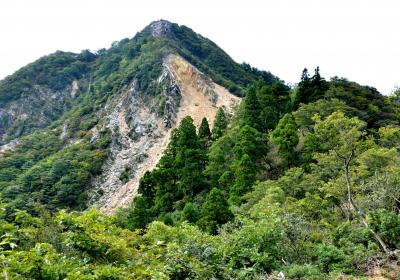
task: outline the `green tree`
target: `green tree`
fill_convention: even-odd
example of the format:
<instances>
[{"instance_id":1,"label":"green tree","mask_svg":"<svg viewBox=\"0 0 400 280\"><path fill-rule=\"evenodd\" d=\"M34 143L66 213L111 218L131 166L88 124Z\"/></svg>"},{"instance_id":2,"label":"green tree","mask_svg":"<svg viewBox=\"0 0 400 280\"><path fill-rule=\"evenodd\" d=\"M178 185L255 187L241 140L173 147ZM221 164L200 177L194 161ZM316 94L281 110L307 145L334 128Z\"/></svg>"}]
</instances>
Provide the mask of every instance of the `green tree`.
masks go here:
<instances>
[{"instance_id":1,"label":"green tree","mask_svg":"<svg viewBox=\"0 0 400 280\"><path fill-rule=\"evenodd\" d=\"M207 118L204 117L199 128L199 130L198 137L201 144L204 149L204 150L208 150L209 147L211 142L211 132L209 126L209 122L208 124Z\"/></svg>"},{"instance_id":2,"label":"green tree","mask_svg":"<svg viewBox=\"0 0 400 280\"><path fill-rule=\"evenodd\" d=\"M194 197L192 196L205 188L205 181L202 172L205 169L206 155L196 134L196 129L193 123L193 119L189 116L182 120L179 127L178 150L176 160L177 172L179 173L178 190L185 196Z\"/></svg>"},{"instance_id":3,"label":"green tree","mask_svg":"<svg viewBox=\"0 0 400 280\"><path fill-rule=\"evenodd\" d=\"M228 120L224 110L221 106L217 111L215 118L213 127L212 132L212 139L215 140L216 140L222 136L225 132L227 128L228 124Z\"/></svg>"},{"instance_id":4,"label":"green tree","mask_svg":"<svg viewBox=\"0 0 400 280\"><path fill-rule=\"evenodd\" d=\"M275 128L275 127L279 120L285 113L289 111L291 104L290 105L289 90L290 88L280 81L277 81L271 85L268 85L262 82L258 82L258 83L254 85L259 102L261 107L260 115L261 125L261 131L266 132L271 129Z\"/></svg>"},{"instance_id":5,"label":"green tree","mask_svg":"<svg viewBox=\"0 0 400 280\"><path fill-rule=\"evenodd\" d=\"M354 110L358 111L356 116L367 122L370 129L372 127L377 129L382 126L391 125L398 123L396 113L399 107L397 101L381 94L373 87L360 85L356 83L343 78L333 77L329 83L329 88L325 94L324 98L328 99L335 98L343 101Z\"/></svg>"},{"instance_id":6,"label":"green tree","mask_svg":"<svg viewBox=\"0 0 400 280\"><path fill-rule=\"evenodd\" d=\"M183 209L182 213L181 214L181 221L187 221L191 223L195 223L199 219L199 215L197 207L193 203L189 202L188 202Z\"/></svg>"},{"instance_id":7,"label":"green tree","mask_svg":"<svg viewBox=\"0 0 400 280\"><path fill-rule=\"evenodd\" d=\"M249 125L250 126L258 130L258 131L262 131L262 127L261 114L262 110L261 105L258 99L255 87L251 87L247 92L247 93L243 101L241 116L240 122L241 126Z\"/></svg>"},{"instance_id":8,"label":"green tree","mask_svg":"<svg viewBox=\"0 0 400 280\"><path fill-rule=\"evenodd\" d=\"M184 196L188 196L192 198L194 195L200 192L205 189L206 185L205 179L203 175L204 166L204 162L206 162L206 155L202 149L188 149L183 152L180 156L179 161L182 165L178 171L179 173L178 190L181 191Z\"/></svg>"},{"instance_id":9,"label":"green tree","mask_svg":"<svg viewBox=\"0 0 400 280\"><path fill-rule=\"evenodd\" d=\"M196 128L193 122L193 119L189 116L185 116L182 120L179 126L179 135L177 143L178 149L178 153L182 151L182 150L191 149L197 149L201 148L201 146L198 140L198 137L196 133Z\"/></svg>"},{"instance_id":10,"label":"green tree","mask_svg":"<svg viewBox=\"0 0 400 280\"><path fill-rule=\"evenodd\" d=\"M179 145L178 145L180 134L179 129L173 129L171 132L170 142L167 147L157 166L154 170L146 172L139 182L139 187L138 192L141 196L136 197L127 217L129 228L143 228L152 220L157 217L160 213L172 210L172 204L175 199L178 179L178 176L176 159L179 149Z\"/></svg>"},{"instance_id":11,"label":"green tree","mask_svg":"<svg viewBox=\"0 0 400 280\"><path fill-rule=\"evenodd\" d=\"M241 159L237 164L235 168L235 180L234 184L230 187L230 202L235 205L241 205L245 200L244 195L251 190L254 183L256 179L256 166L253 160L246 154L244 154Z\"/></svg>"},{"instance_id":12,"label":"green tree","mask_svg":"<svg viewBox=\"0 0 400 280\"><path fill-rule=\"evenodd\" d=\"M217 188L213 188L208 195L205 202L202 206L201 213L202 218L198 221L198 225L204 230L212 234L216 234L217 232L218 226L223 224L233 219L233 213L229 210L229 206L224 194L221 190Z\"/></svg>"},{"instance_id":13,"label":"green tree","mask_svg":"<svg viewBox=\"0 0 400 280\"><path fill-rule=\"evenodd\" d=\"M157 183L154 177L155 172L146 171L142 178L141 178L139 182L139 186L138 193L148 198L153 199L155 194L156 188Z\"/></svg>"},{"instance_id":14,"label":"green tree","mask_svg":"<svg viewBox=\"0 0 400 280\"><path fill-rule=\"evenodd\" d=\"M253 162L255 162L267 154L267 143L266 139L262 133L258 131L254 128L248 125L246 125L240 129L235 146L234 145L233 151L237 160L240 160L245 153L250 157Z\"/></svg>"},{"instance_id":15,"label":"green tree","mask_svg":"<svg viewBox=\"0 0 400 280\"><path fill-rule=\"evenodd\" d=\"M187 201L191 201L196 195L207 188L207 184L203 174L204 167L207 161L207 156L196 134L196 130L191 117L185 117L181 122L178 128L173 130L171 134L171 140L168 146L155 169L151 172L147 172L140 181L138 193L142 195L136 199L134 205L132 214L127 218L131 220L131 224L138 227L143 227L149 222L158 218L173 223L171 212L175 210L181 210Z\"/></svg>"},{"instance_id":16,"label":"green tree","mask_svg":"<svg viewBox=\"0 0 400 280\"><path fill-rule=\"evenodd\" d=\"M301 76L301 80L298 86L297 97L296 95L295 105L297 106L301 103L308 103L316 101L324 96L329 87L329 85L323 77L322 78L319 71L319 67L317 67L313 76L310 78L307 68L304 69Z\"/></svg>"},{"instance_id":17,"label":"green tree","mask_svg":"<svg viewBox=\"0 0 400 280\"><path fill-rule=\"evenodd\" d=\"M127 225L126 223L127 228L132 229L136 229L140 228L143 229L153 218L151 214L151 210L152 202L148 197L143 196L139 196L135 198L133 202L134 206L133 211L129 212L127 219Z\"/></svg>"},{"instance_id":18,"label":"green tree","mask_svg":"<svg viewBox=\"0 0 400 280\"><path fill-rule=\"evenodd\" d=\"M234 160L233 150L232 147L234 147L237 136L237 129L232 129L215 142L214 141L208 153L208 162L206 168L204 172L208 181L208 185L213 186L219 186L219 179L226 171L230 171L232 163Z\"/></svg>"},{"instance_id":19,"label":"green tree","mask_svg":"<svg viewBox=\"0 0 400 280\"><path fill-rule=\"evenodd\" d=\"M297 131L296 125L291 115L289 114L285 114L278 124L274 131L272 133L272 139L275 144L279 146L278 154L284 159L285 159L289 167L295 162L296 153L295 152L295 148L299 141L299 137Z\"/></svg>"},{"instance_id":20,"label":"green tree","mask_svg":"<svg viewBox=\"0 0 400 280\"><path fill-rule=\"evenodd\" d=\"M396 126L386 126L384 127L380 127L378 133L379 131L379 135L380 139L379 140L382 146L391 148L392 147L396 147L396 148L400 147L400 127Z\"/></svg>"},{"instance_id":21,"label":"green tree","mask_svg":"<svg viewBox=\"0 0 400 280\"><path fill-rule=\"evenodd\" d=\"M366 127L366 123L355 117L351 118L346 117L343 112L337 111L330 115L325 120L321 120L318 115L315 118L315 133L321 143L321 147L325 147L325 149L331 149L343 166L344 179L347 190L348 202L359 216L365 227L369 229L384 251L387 255L389 252L388 247L378 234L370 227L364 212L356 203L353 196L353 189L350 174L350 168L357 154L363 147L362 139L366 133L363 129Z\"/></svg>"},{"instance_id":22,"label":"green tree","mask_svg":"<svg viewBox=\"0 0 400 280\"><path fill-rule=\"evenodd\" d=\"M393 249L397 249L400 248L400 216L397 214L389 211L385 209L381 209L378 211L374 211L370 216L371 225L380 235L387 245Z\"/></svg>"}]
</instances>

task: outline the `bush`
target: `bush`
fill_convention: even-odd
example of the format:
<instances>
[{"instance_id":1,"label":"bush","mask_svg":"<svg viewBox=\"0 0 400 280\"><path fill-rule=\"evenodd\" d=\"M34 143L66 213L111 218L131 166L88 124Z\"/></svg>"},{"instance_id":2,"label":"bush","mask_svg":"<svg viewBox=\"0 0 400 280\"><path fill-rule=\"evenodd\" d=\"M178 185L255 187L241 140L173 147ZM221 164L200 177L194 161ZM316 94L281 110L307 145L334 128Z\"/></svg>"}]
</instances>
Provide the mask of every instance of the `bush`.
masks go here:
<instances>
[{"instance_id":1,"label":"bush","mask_svg":"<svg viewBox=\"0 0 400 280\"><path fill-rule=\"evenodd\" d=\"M373 212L370 216L371 224L375 231L377 231L380 236L388 246L392 249L400 249L400 219L399 215L389 211L385 209L381 209L381 210Z\"/></svg>"},{"instance_id":2,"label":"bush","mask_svg":"<svg viewBox=\"0 0 400 280\"><path fill-rule=\"evenodd\" d=\"M318 268L310 264L300 265L294 264L283 268L284 275L289 279L308 280L317 280L322 279L326 277L326 275L324 276Z\"/></svg>"}]
</instances>

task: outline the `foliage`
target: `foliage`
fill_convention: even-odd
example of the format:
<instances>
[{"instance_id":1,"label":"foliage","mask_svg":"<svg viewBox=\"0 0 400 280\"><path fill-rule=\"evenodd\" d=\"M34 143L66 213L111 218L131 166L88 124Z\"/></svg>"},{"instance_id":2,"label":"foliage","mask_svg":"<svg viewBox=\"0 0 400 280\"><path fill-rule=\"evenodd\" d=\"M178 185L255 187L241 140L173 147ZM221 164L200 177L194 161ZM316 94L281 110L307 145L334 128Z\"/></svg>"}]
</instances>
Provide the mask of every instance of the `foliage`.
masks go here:
<instances>
[{"instance_id":1,"label":"foliage","mask_svg":"<svg viewBox=\"0 0 400 280\"><path fill-rule=\"evenodd\" d=\"M230 189L230 199L231 203L235 205L239 205L243 203L243 195L250 191L252 186L255 181L256 175L256 167L254 163L251 159L248 154L244 154L238 163L235 169L235 181L233 185Z\"/></svg>"},{"instance_id":2,"label":"foliage","mask_svg":"<svg viewBox=\"0 0 400 280\"><path fill-rule=\"evenodd\" d=\"M34 85L38 85L45 86L55 91L63 89L66 86L71 84L72 80L78 79L83 75L87 73L90 68L87 63L93 61L96 56L87 51L84 51L80 54L76 54L58 51L53 54L41 58L35 62L23 67L14 74L8 77L0 82L0 106L4 105L5 103L22 97L28 95L34 91Z\"/></svg>"},{"instance_id":3,"label":"foliage","mask_svg":"<svg viewBox=\"0 0 400 280\"><path fill-rule=\"evenodd\" d=\"M229 206L224 194L222 191L214 187L207 196L205 201L202 206L201 210L202 218L198 222L199 226L212 235L217 233L217 227L233 219L233 213L229 210Z\"/></svg>"},{"instance_id":4,"label":"foliage","mask_svg":"<svg viewBox=\"0 0 400 280\"><path fill-rule=\"evenodd\" d=\"M375 88L368 86L362 86L354 82L341 78L335 77L331 79L329 88L326 93L326 98L336 98L343 101L348 105L358 110L363 114L358 117L367 122L369 127L377 128L386 125L395 123L396 118L394 114L395 108L394 103L388 102L387 98L378 92Z\"/></svg>"},{"instance_id":5,"label":"foliage","mask_svg":"<svg viewBox=\"0 0 400 280\"><path fill-rule=\"evenodd\" d=\"M263 82L258 82L249 89L242 106L244 107L241 112L238 113L242 115L243 123L252 126L260 131L265 132L275 128L279 120L285 113L289 112L292 107L289 94L289 87L279 81L277 81L270 85Z\"/></svg>"},{"instance_id":6,"label":"foliage","mask_svg":"<svg viewBox=\"0 0 400 280\"><path fill-rule=\"evenodd\" d=\"M381 210L373 212L371 215L371 222L372 226L377 230L388 245L393 249L400 248L400 218L398 214L389 211L385 209L381 209Z\"/></svg>"},{"instance_id":7,"label":"foliage","mask_svg":"<svg viewBox=\"0 0 400 280\"><path fill-rule=\"evenodd\" d=\"M225 87L231 92L239 96L243 96L243 89L249 86L256 81L261 80L268 84L271 84L280 79L268 72L256 69L245 63L238 65L223 51L214 43L194 32L189 28L185 26L180 26L173 23L171 26L171 32L168 36L175 39L173 43L178 53L199 69L201 71L207 74L217 83Z\"/></svg>"},{"instance_id":8,"label":"foliage","mask_svg":"<svg viewBox=\"0 0 400 280\"><path fill-rule=\"evenodd\" d=\"M294 163L296 156L295 152L295 148L299 141L299 137L296 130L296 125L291 115L289 114L285 114L278 124L274 131L272 133L272 139L276 145L277 144L279 148L278 153L283 159L285 159L289 167Z\"/></svg>"},{"instance_id":9,"label":"foliage","mask_svg":"<svg viewBox=\"0 0 400 280\"><path fill-rule=\"evenodd\" d=\"M317 67L312 78L305 70L298 86L291 89L270 73L235 63L213 43L185 27L172 24L163 36L152 36L148 27L133 38L115 42L109 50L100 50L95 54L85 51L78 55L60 52L41 59L0 82L0 105L31 94L33 83L55 90L62 90L76 79L82 87L77 97L57 115L49 127L20 138L17 146L0 154L0 264L3 275L9 279L264 279L284 276L288 279L312 279L361 278L374 267L391 267L400 245L400 146L398 94L388 97L380 95L376 89L335 77L329 82L322 78ZM108 145L112 139L110 130L99 130L97 139L91 132L105 126L101 115L128 89L133 89L139 98L156 111L165 100L156 81L161 73L163 59L171 50L183 56L215 81L237 94L246 96L231 121L220 107L211 132L207 119L203 118L198 133L191 117L184 117L179 126L171 131L170 141L155 169L146 172L140 180L138 194L130 207L107 217L94 208L81 212L69 212L74 209L83 210L86 206L86 192L108 155ZM125 165L119 177L123 181L128 180L133 167ZM31 116L42 114L39 110Z\"/></svg>"},{"instance_id":10,"label":"foliage","mask_svg":"<svg viewBox=\"0 0 400 280\"><path fill-rule=\"evenodd\" d=\"M212 139L215 140L216 140L222 136L226 131L228 124L227 116L226 115L223 109L223 108L220 107L217 111L214 122L214 125L212 131Z\"/></svg>"},{"instance_id":11,"label":"foliage","mask_svg":"<svg viewBox=\"0 0 400 280\"><path fill-rule=\"evenodd\" d=\"M300 103L308 103L316 101L324 96L325 93L328 89L328 84L323 77L322 78L319 72L319 66L315 70L315 74L310 78L307 68L304 69L301 76L301 80L298 85L298 89L295 103L298 105Z\"/></svg>"},{"instance_id":12,"label":"foliage","mask_svg":"<svg viewBox=\"0 0 400 280\"><path fill-rule=\"evenodd\" d=\"M203 150L208 150L209 147L211 143L211 133L208 122L206 118L203 118L199 128L198 136L202 146L205 149Z\"/></svg>"},{"instance_id":13,"label":"foliage","mask_svg":"<svg viewBox=\"0 0 400 280\"><path fill-rule=\"evenodd\" d=\"M71 146L64 147L61 140L51 131L34 134L24 139L18 148L12 153L0 158L0 185L4 198L17 208L23 210L33 211L35 203L46 205L49 209L66 208L76 208L81 209L84 207L86 199L85 190L91 179L91 177L99 172L103 162L107 156L107 142L108 135L104 134L97 142L89 143L85 141Z\"/></svg>"},{"instance_id":14,"label":"foliage","mask_svg":"<svg viewBox=\"0 0 400 280\"><path fill-rule=\"evenodd\" d=\"M142 196L135 199L134 205L131 211L132 218L130 222L133 228L142 228L150 221L156 218L166 218L174 211L183 211L185 204L204 191L207 187L205 179L202 173L207 159L204 148L196 133L196 130L191 117L185 117L181 122L178 129L172 132L171 140L167 148L156 169L151 172L147 172L140 182L139 192ZM187 205L185 212L187 215L189 210Z\"/></svg>"},{"instance_id":15,"label":"foliage","mask_svg":"<svg viewBox=\"0 0 400 280\"><path fill-rule=\"evenodd\" d=\"M243 126L247 125L252 127L260 131L261 131L262 127L261 116L261 109L262 111L261 105L258 99L255 88L250 88L247 93L242 103L242 108L241 125Z\"/></svg>"}]
</instances>

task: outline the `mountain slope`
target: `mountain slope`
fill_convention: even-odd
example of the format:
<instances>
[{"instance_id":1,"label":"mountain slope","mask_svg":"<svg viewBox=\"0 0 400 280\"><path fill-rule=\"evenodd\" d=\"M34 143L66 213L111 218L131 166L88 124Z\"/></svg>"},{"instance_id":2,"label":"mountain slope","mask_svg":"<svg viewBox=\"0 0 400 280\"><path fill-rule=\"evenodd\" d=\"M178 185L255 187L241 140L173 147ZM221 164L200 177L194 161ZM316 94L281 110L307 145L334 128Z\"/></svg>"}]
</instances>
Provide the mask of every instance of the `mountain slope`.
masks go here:
<instances>
[{"instance_id":1,"label":"mountain slope","mask_svg":"<svg viewBox=\"0 0 400 280\"><path fill-rule=\"evenodd\" d=\"M197 126L202 117L207 117L211 123L218 107L223 106L229 113L239 100L227 90L241 96L245 87L259 79L271 84L279 79L269 73L236 63L214 43L186 27L161 20L152 23L131 39L124 39L115 43L108 49L103 49L94 54L84 50L79 54L57 52L32 63L0 82L0 167L0 190L9 201L14 201L23 209L31 209L36 202L55 208L73 208L82 209L93 204L109 212L121 205L128 205L136 191L138 180L145 171L154 167L168 142L169 132L187 114L194 118ZM83 172L84 176L79 175L85 167L80 164L61 172L53 164L55 154L85 153L94 149L105 156L98 157L100 166ZM51 134L52 145L42 146L41 142ZM35 156L30 155L29 151L35 145L39 147ZM32 176L38 177L35 184L27 183ZM69 193L68 198L62 198L65 192ZM45 183L47 176L52 179Z\"/></svg>"},{"instance_id":2,"label":"mountain slope","mask_svg":"<svg viewBox=\"0 0 400 280\"><path fill-rule=\"evenodd\" d=\"M78 55L58 52L30 65L1 82L3 113L7 121L1 132L5 143L0 149L0 270L5 279L360 279L395 279L399 273L400 245L400 91L390 97L381 95L376 89L336 77L327 82L319 73L319 67L311 78L305 68L299 84L291 88L270 74L235 63L213 43L188 29L165 21L156 21L132 38L114 43L110 49L91 54L87 52ZM76 64L85 66L79 75L72 75L69 69ZM86 61L80 59L85 54L91 58ZM239 97L245 87L246 93L243 99ZM119 205L124 207L110 216ZM19 104L28 111L19 111Z\"/></svg>"},{"instance_id":3,"label":"mountain slope","mask_svg":"<svg viewBox=\"0 0 400 280\"><path fill-rule=\"evenodd\" d=\"M119 130L121 143L111 143L111 157L105 162L101 175L95 179L91 198L94 203L106 212L110 213L120 206L129 206L138 188L139 180L145 172L155 167L168 143L171 130L187 115L192 116L197 127L199 126L202 118L206 117L212 125L217 110L220 106L226 108L227 112L231 113L233 108L238 104L239 98L231 94L224 88L216 84L210 79L181 57L177 55L171 54L165 58L162 74L157 81L161 84L167 84L164 94L173 98L179 104L178 108L170 107L174 116L169 119L162 119L154 112L145 107L140 107L140 103L132 102L127 110L123 104L127 104L126 99L135 99L134 85L123 95L115 110L110 117L109 127L112 131ZM120 172L127 171L130 177L128 181L121 185ZM131 130L126 122L127 119L131 119L135 122L134 129L136 135L131 137ZM95 200L98 193L102 193L98 201Z\"/></svg>"},{"instance_id":4,"label":"mountain slope","mask_svg":"<svg viewBox=\"0 0 400 280\"><path fill-rule=\"evenodd\" d=\"M14 74L0 81L0 145L19 136L28 134L38 128L42 128L48 125L53 121L59 118L63 113L72 108L75 98L81 91L85 83L85 76L89 71L91 62L95 56L85 51L80 54L58 52L44 57L26 66L19 70ZM79 87L78 80L81 80Z\"/></svg>"}]
</instances>

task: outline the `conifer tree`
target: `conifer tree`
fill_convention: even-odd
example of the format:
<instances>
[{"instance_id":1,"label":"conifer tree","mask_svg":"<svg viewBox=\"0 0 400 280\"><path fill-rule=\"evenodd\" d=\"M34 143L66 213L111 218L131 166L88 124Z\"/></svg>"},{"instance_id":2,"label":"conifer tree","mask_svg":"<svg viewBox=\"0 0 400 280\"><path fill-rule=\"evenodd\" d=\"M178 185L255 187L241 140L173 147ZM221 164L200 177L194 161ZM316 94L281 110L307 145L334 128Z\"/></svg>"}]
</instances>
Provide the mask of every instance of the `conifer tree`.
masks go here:
<instances>
[{"instance_id":1,"label":"conifer tree","mask_svg":"<svg viewBox=\"0 0 400 280\"><path fill-rule=\"evenodd\" d=\"M180 134L181 134L179 129L172 129L171 134L170 142L168 145L155 170L151 171L153 179L153 181L157 183L156 185L155 196L159 199L167 193L171 192L176 195L175 191L177 187L177 183L179 178L177 162L177 158L179 150L179 145L178 145ZM143 187L140 184L139 189Z\"/></svg>"},{"instance_id":2,"label":"conifer tree","mask_svg":"<svg viewBox=\"0 0 400 280\"><path fill-rule=\"evenodd\" d=\"M211 137L211 133L207 119L204 117L199 128L198 138L204 150L208 150L209 146L210 146Z\"/></svg>"},{"instance_id":3,"label":"conifer tree","mask_svg":"<svg viewBox=\"0 0 400 280\"><path fill-rule=\"evenodd\" d=\"M187 149L196 149L201 148L196 132L196 128L193 122L193 119L189 116L185 116L187 117L183 118L179 126L178 147L178 152Z\"/></svg>"},{"instance_id":4,"label":"conifer tree","mask_svg":"<svg viewBox=\"0 0 400 280\"><path fill-rule=\"evenodd\" d=\"M141 228L143 229L152 220L151 211L151 203L147 197L143 196L139 196L134 199L134 206L133 211L131 211L128 215L128 222L127 227L131 229L137 229Z\"/></svg>"},{"instance_id":5,"label":"conifer tree","mask_svg":"<svg viewBox=\"0 0 400 280\"><path fill-rule=\"evenodd\" d=\"M235 172L235 181L234 185L230 189L230 202L235 205L239 205L244 202L243 195L250 191L255 181L256 177L256 165L247 154L244 154L236 167Z\"/></svg>"},{"instance_id":6,"label":"conifer tree","mask_svg":"<svg viewBox=\"0 0 400 280\"><path fill-rule=\"evenodd\" d=\"M196 134L196 130L191 117L185 117L181 122L178 129L174 129L171 133L171 140L158 164L156 169L150 172L147 172L140 182L138 191L141 195L134 207L132 215L132 223L138 227L142 227L148 222L155 218L169 217L169 213L174 211L174 203L185 198L192 199L194 195L202 191L206 185L202 173L207 158ZM143 217L143 224L138 221L139 217Z\"/></svg>"},{"instance_id":7,"label":"conifer tree","mask_svg":"<svg viewBox=\"0 0 400 280\"><path fill-rule=\"evenodd\" d=\"M181 221L187 221L191 223L195 223L198 219L199 214L197 208L193 203L189 202L187 202L182 212L181 217Z\"/></svg>"},{"instance_id":8,"label":"conifer tree","mask_svg":"<svg viewBox=\"0 0 400 280\"><path fill-rule=\"evenodd\" d=\"M216 140L222 136L225 132L227 128L228 124L227 116L226 115L223 109L223 108L220 107L217 112L215 118L214 125L212 131L212 139L215 140Z\"/></svg>"},{"instance_id":9,"label":"conifer tree","mask_svg":"<svg viewBox=\"0 0 400 280\"><path fill-rule=\"evenodd\" d=\"M251 159L254 162L261 157L266 155L267 151L267 142L263 134L252 127L247 125L240 129L237 141L233 150L237 160L240 160L244 154L247 154Z\"/></svg>"},{"instance_id":10,"label":"conifer tree","mask_svg":"<svg viewBox=\"0 0 400 280\"><path fill-rule=\"evenodd\" d=\"M236 133L229 133L221 137L218 141L213 143L207 155L208 159L207 166L204 173L207 178L209 186L220 186L219 181L222 174L226 171L231 170L230 166L231 166L233 159L234 161L232 146L234 146L236 140L232 136ZM229 181L229 186L231 183Z\"/></svg>"},{"instance_id":11,"label":"conifer tree","mask_svg":"<svg viewBox=\"0 0 400 280\"><path fill-rule=\"evenodd\" d=\"M138 191L141 195L146 197L150 199L153 199L155 194L156 188L155 190L156 184L156 183L153 176L155 172L146 171L144 175L140 180L139 183L140 187Z\"/></svg>"},{"instance_id":12,"label":"conifer tree","mask_svg":"<svg viewBox=\"0 0 400 280\"><path fill-rule=\"evenodd\" d=\"M280 81L276 81L273 85L269 85L263 82L258 82L255 86L256 94L259 101L261 107L260 116L259 116L261 123L261 131L266 132L271 129L275 128L276 125L281 117L288 111L291 106L291 103L289 93L290 88Z\"/></svg>"},{"instance_id":13,"label":"conifer tree","mask_svg":"<svg viewBox=\"0 0 400 280\"><path fill-rule=\"evenodd\" d=\"M241 121L241 125L243 126L248 125L260 131L262 130L261 113L262 111L261 106L256 93L256 89L255 87L251 87L248 91L243 101L243 108Z\"/></svg>"},{"instance_id":14,"label":"conifer tree","mask_svg":"<svg viewBox=\"0 0 400 280\"><path fill-rule=\"evenodd\" d=\"M196 133L196 129L193 123L193 119L189 116L181 121L179 128L178 151L176 159L176 165L177 169L176 171L179 175L179 183L178 190L180 191L180 195L192 197L196 193L202 190L206 184L202 173L203 172L206 159L206 154L201 145Z\"/></svg>"},{"instance_id":15,"label":"conifer tree","mask_svg":"<svg viewBox=\"0 0 400 280\"><path fill-rule=\"evenodd\" d=\"M320 75L320 71L319 67L317 67L313 76L311 80L311 86L312 90L308 99L309 102L313 102L323 97L325 93L328 89L328 82Z\"/></svg>"},{"instance_id":16,"label":"conifer tree","mask_svg":"<svg viewBox=\"0 0 400 280\"><path fill-rule=\"evenodd\" d=\"M321 78L319 67L317 67L313 76L310 77L307 69L305 68L302 74L300 83L298 85L298 90L295 102L297 107L301 103L307 103L316 101L324 96L325 92L328 90L329 86L328 82L322 77Z\"/></svg>"},{"instance_id":17,"label":"conifer tree","mask_svg":"<svg viewBox=\"0 0 400 280\"><path fill-rule=\"evenodd\" d=\"M204 230L205 230L211 234L216 234L217 232L218 226L223 224L233 219L233 213L229 210L229 206L224 194L221 190L217 188L213 188L208 195L202 207L201 213L202 217L197 224Z\"/></svg>"},{"instance_id":18,"label":"conifer tree","mask_svg":"<svg viewBox=\"0 0 400 280\"><path fill-rule=\"evenodd\" d=\"M279 122L276 128L272 133L272 138L273 142L279 146L278 154L284 159L286 160L289 167L294 163L295 157L296 155L294 150L297 145L299 141L299 137L297 131L296 125L291 115L286 113L283 118Z\"/></svg>"}]
</instances>

